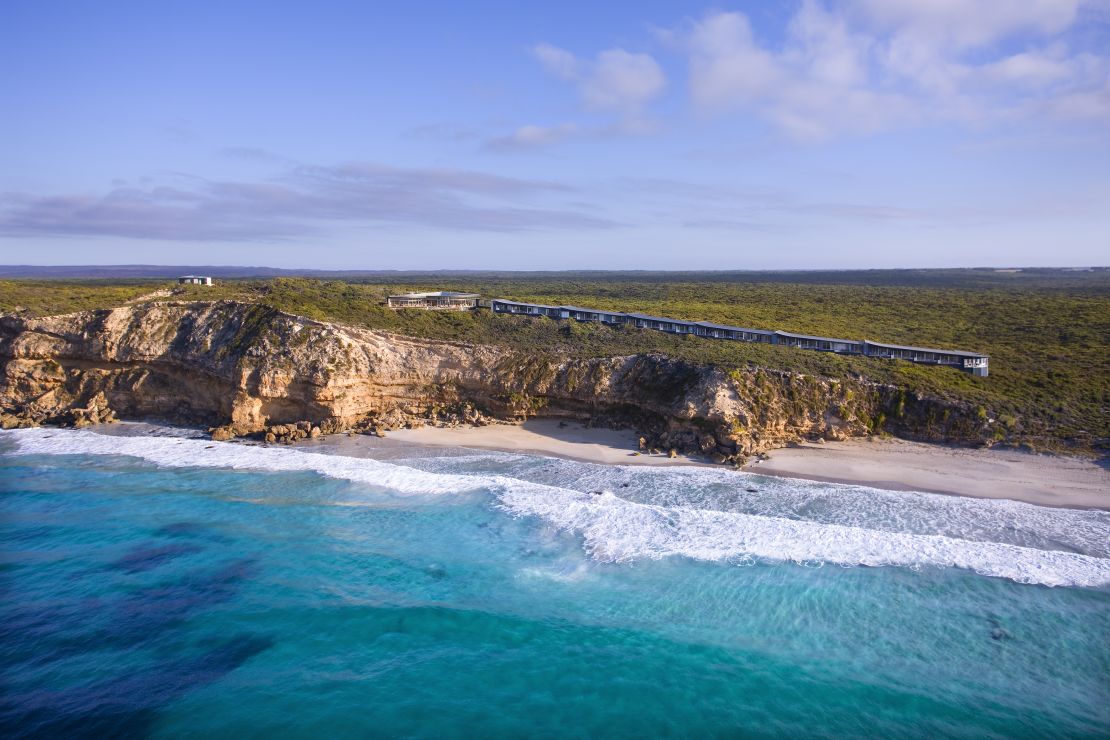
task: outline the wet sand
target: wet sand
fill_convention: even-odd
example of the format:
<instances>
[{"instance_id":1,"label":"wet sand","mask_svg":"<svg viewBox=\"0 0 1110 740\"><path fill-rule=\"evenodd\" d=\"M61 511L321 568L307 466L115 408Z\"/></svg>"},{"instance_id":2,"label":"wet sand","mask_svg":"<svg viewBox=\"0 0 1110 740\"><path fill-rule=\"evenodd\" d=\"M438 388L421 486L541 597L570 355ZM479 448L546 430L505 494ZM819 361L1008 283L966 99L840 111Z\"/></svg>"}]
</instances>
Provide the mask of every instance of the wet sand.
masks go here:
<instances>
[{"instance_id":1,"label":"wet sand","mask_svg":"<svg viewBox=\"0 0 1110 740\"><path fill-rule=\"evenodd\" d=\"M1110 470L1084 458L1036 454L1011 450L961 448L891 439L875 439L800 445L771 451L768 460L752 462L742 469L751 473L860 485L890 490L909 490L987 498L1009 499L1050 506L1110 509ZM635 454L639 437L631 431L585 428L574 423L561 426L555 420L532 420L520 425L497 424L485 427L425 428L390 432L388 437L400 443L447 447L463 447L558 456L595 463L631 465L700 465L706 462L681 456L673 460L666 455Z\"/></svg>"},{"instance_id":2,"label":"wet sand","mask_svg":"<svg viewBox=\"0 0 1110 740\"><path fill-rule=\"evenodd\" d=\"M533 419L520 424L497 424L481 427L438 428L432 427L398 430L387 433L387 438L398 442L440 447L463 447L554 456L594 463L632 465L702 465L708 463L685 456L671 458L666 454L652 454L638 451L638 435L630 430L616 430L601 428L586 428L579 424L547 419Z\"/></svg>"},{"instance_id":3,"label":"wet sand","mask_svg":"<svg viewBox=\"0 0 1110 740\"><path fill-rule=\"evenodd\" d=\"M1012 450L963 448L890 439L857 439L823 444L807 443L770 451L768 460L751 462L742 469L747 473L859 485L890 490L908 490L986 498L1010 499L1046 506L1110 509L1110 467L1085 458L1030 453ZM586 428L578 424L541 419L519 425L497 424L484 427L435 428L390 431L384 439L363 435L336 435L300 442L294 447L308 451L315 449L348 456L367 456L384 459L410 457L417 448L482 449L560 457L601 464L668 466L711 465L705 459L638 452L638 435L632 431ZM129 422L98 427L100 433L130 435L177 433L203 434L203 430L176 429L141 423ZM258 445L257 441L238 440L233 443Z\"/></svg>"},{"instance_id":4,"label":"wet sand","mask_svg":"<svg viewBox=\"0 0 1110 740\"><path fill-rule=\"evenodd\" d=\"M1041 505L1092 508L1110 508L1110 471L1091 460L1076 457L1036 454L1014 450L961 448L891 439L806 444L772 451L769 460L755 462L744 467L748 472L823 481L857 484L892 490L913 490L988 498L1013 499Z\"/></svg>"}]
</instances>

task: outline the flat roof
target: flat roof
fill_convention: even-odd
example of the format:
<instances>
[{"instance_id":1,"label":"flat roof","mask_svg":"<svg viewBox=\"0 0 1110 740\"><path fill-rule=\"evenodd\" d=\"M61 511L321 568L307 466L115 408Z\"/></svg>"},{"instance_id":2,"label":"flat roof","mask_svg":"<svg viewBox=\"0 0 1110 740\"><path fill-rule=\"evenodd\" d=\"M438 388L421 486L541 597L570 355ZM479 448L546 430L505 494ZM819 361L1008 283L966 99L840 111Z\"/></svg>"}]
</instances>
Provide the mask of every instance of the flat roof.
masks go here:
<instances>
[{"instance_id":1,"label":"flat roof","mask_svg":"<svg viewBox=\"0 0 1110 740\"><path fill-rule=\"evenodd\" d=\"M854 340L807 335L781 331L775 331L774 333L779 336L801 339L810 339L814 340L852 344L862 344L861 340Z\"/></svg>"},{"instance_id":2,"label":"flat roof","mask_svg":"<svg viewBox=\"0 0 1110 740\"><path fill-rule=\"evenodd\" d=\"M521 302L504 299L493 299L494 302L519 306L524 306L548 309L555 309L559 307L544 304L540 304Z\"/></svg>"},{"instance_id":3,"label":"flat roof","mask_svg":"<svg viewBox=\"0 0 1110 740\"><path fill-rule=\"evenodd\" d=\"M748 328L703 321L690 321L639 313L564 305L560 306L520 302L504 299L492 299L497 303L546 309L554 309L619 316L640 320L687 326L698 326L709 329L755 334L766 336L781 336L791 338L846 344L867 345L888 349L930 353L960 357L990 359L988 355L969 351L928 348L875 342L868 340L856 340L808 335L778 330L768 330ZM391 298L445 296L456 297L479 297L478 294L440 292L438 293L416 293L399 296L390 296Z\"/></svg>"},{"instance_id":4,"label":"flat roof","mask_svg":"<svg viewBox=\"0 0 1110 740\"><path fill-rule=\"evenodd\" d=\"M435 292L424 292L390 295L389 298L418 298L441 297L464 298L477 298L481 296L476 293L466 293L447 291L439 291Z\"/></svg>"},{"instance_id":5,"label":"flat roof","mask_svg":"<svg viewBox=\"0 0 1110 740\"><path fill-rule=\"evenodd\" d=\"M988 358L990 356L980 353L958 350L927 348L891 344L875 342L868 340L863 340L865 344L883 348L922 352L926 352L976 358Z\"/></svg>"},{"instance_id":6,"label":"flat roof","mask_svg":"<svg viewBox=\"0 0 1110 740\"><path fill-rule=\"evenodd\" d=\"M695 324L707 328L760 334L767 335L773 335L775 331L739 327L728 325L723 325L710 322L700 321Z\"/></svg>"},{"instance_id":7,"label":"flat roof","mask_svg":"<svg viewBox=\"0 0 1110 740\"><path fill-rule=\"evenodd\" d=\"M626 316L637 319L669 323L675 324L694 325L696 322L686 320L682 320L637 313L627 313Z\"/></svg>"},{"instance_id":8,"label":"flat roof","mask_svg":"<svg viewBox=\"0 0 1110 740\"><path fill-rule=\"evenodd\" d=\"M557 308L565 310L612 315L629 315L619 311L591 308L587 308L568 305L562 305Z\"/></svg>"}]
</instances>

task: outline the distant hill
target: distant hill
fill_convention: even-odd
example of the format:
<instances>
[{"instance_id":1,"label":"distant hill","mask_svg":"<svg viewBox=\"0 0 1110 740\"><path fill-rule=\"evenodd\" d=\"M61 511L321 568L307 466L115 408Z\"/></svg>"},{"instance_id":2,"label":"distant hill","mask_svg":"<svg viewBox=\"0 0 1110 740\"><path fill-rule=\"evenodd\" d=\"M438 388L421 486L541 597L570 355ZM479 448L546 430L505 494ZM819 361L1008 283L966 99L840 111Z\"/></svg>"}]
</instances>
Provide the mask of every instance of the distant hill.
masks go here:
<instances>
[{"instance_id":1,"label":"distant hill","mask_svg":"<svg viewBox=\"0 0 1110 740\"><path fill-rule=\"evenodd\" d=\"M377 280L389 283L433 277L440 279L453 276L466 279L604 279L614 281L672 282L677 281L805 283L814 284L925 285L950 287L1021 282L1039 278L1078 277L1093 273L1104 275L1110 271L1110 267L1101 266L1084 268L1026 267L998 267L926 269L703 271L621 270L514 271L480 269L472 270L332 270L254 266L167 265L74 265L52 266L24 265L0 265L0 279L67 279L71 280L148 279L169 279L188 274L196 274L228 279L295 277L359 281Z\"/></svg>"},{"instance_id":2,"label":"distant hill","mask_svg":"<svg viewBox=\"0 0 1110 740\"><path fill-rule=\"evenodd\" d=\"M341 277L379 276L399 274L399 271L338 271L303 269L288 269L259 266L111 265L75 265L53 266L21 265L0 265L0 278L108 279L115 278L171 278L188 274L200 274L223 278L315 277Z\"/></svg>"}]
</instances>

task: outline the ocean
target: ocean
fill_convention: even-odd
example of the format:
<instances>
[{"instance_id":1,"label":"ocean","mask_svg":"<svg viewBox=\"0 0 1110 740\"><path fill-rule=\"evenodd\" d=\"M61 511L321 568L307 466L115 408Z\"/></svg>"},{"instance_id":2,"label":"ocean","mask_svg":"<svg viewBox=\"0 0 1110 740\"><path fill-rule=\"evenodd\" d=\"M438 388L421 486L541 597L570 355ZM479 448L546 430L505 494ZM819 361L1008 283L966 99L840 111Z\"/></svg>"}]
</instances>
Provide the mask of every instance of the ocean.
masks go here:
<instances>
[{"instance_id":1,"label":"ocean","mask_svg":"<svg viewBox=\"0 0 1110 740\"><path fill-rule=\"evenodd\" d=\"M782 479L709 468L630 468L506 453L409 447L374 451L325 445L282 447L210 442L187 430L121 425L118 434L40 428L0 433L0 534L4 595L0 609L0 735L18 736L283 737L1093 737L1110 735L1110 512L1045 508L1026 504Z\"/></svg>"}]
</instances>

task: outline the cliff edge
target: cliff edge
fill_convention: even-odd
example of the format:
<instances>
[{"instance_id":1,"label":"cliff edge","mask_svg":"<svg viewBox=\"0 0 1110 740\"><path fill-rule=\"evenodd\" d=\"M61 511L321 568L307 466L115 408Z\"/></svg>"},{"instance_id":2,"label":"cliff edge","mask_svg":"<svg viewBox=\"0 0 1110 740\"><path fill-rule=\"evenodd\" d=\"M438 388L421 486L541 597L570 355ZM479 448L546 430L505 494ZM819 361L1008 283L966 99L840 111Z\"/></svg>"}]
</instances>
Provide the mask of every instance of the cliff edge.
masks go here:
<instances>
[{"instance_id":1,"label":"cliff edge","mask_svg":"<svg viewBox=\"0 0 1110 740\"><path fill-rule=\"evenodd\" d=\"M261 435L270 441L351 430L381 430L420 423L474 423L539 416L572 418L596 425L637 428L648 446L706 455L718 461L733 461L801 439L839 439L884 431L911 439L979 444L990 440L992 431L982 410L961 402L923 396L861 378L835 379L751 367L729 370L653 354L583 359L570 359L494 346L434 341L308 320L257 303L221 302L160 302L40 318L0 316L0 424L7 428L47 423L80 426L123 418L149 418L214 427L214 436Z\"/></svg>"}]
</instances>

